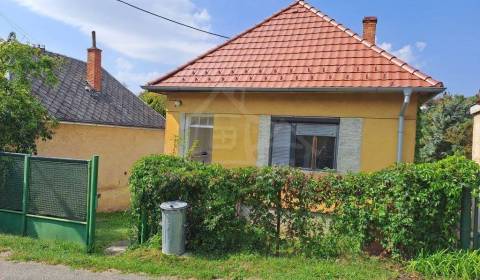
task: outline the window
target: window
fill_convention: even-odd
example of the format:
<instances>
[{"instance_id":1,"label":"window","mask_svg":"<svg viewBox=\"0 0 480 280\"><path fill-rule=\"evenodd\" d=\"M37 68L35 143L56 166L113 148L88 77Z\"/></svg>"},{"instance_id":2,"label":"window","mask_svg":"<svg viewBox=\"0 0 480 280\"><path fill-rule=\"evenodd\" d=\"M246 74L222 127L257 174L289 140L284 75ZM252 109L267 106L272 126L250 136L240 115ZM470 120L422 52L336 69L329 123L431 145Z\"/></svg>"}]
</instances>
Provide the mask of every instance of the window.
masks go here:
<instances>
[{"instance_id":1,"label":"window","mask_svg":"<svg viewBox=\"0 0 480 280\"><path fill-rule=\"evenodd\" d=\"M285 165L297 167L310 170L335 169L336 165L337 138L338 132L338 120L334 119L311 119L289 118L272 119L271 159L270 159L271 165Z\"/></svg>"},{"instance_id":2,"label":"window","mask_svg":"<svg viewBox=\"0 0 480 280\"><path fill-rule=\"evenodd\" d=\"M187 134L188 132L188 151L192 153L192 159L195 160L206 163L210 163L212 159L212 150L213 128L213 116L205 115L190 115L187 119L188 129Z\"/></svg>"}]
</instances>

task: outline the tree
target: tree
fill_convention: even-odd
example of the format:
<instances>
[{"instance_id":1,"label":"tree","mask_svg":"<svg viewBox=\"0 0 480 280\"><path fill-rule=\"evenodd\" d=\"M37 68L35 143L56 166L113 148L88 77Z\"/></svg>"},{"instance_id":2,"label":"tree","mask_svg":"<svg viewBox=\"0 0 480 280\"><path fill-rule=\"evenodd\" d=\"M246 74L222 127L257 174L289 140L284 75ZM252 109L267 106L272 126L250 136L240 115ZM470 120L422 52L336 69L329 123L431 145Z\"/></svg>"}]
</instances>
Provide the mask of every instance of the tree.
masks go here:
<instances>
[{"instance_id":1,"label":"tree","mask_svg":"<svg viewBox=\"0 0 480 280\"><path fill-rule=\"evenodd\" d=\"M138 96L142 100L157 112L161 114L161 115L165 117L166 113L166 105L167 99L165 95L162 95L157 93L145 91Z\"/></svg>"},{"instance_id":2,"label":"tree","mask_svg":"<svg viewBox=\"0 0 480 280\"><path fill-rule=\"evenodd\" d=\"M49 115L47 110L42 105L35 97L31 95L31 87L32 79L43 79L44 82L53 86L56 81L54 70L59 61L52 57L44 54L41 49L32 47L21 43L16 40L14 33L11 33L7 40L0 40L0 150L15 152L32 153L36 152L36 142L39 138L43 140L51 139L56 121Z\"/></svg>"},{"instance_id":3,"label":"tree","mask_svg":"<svg viewBox=\"0 0 480 280\"><path fill-rule=\"evenodd\" d=\"M444 94L443 96L434 99L426 103L419 111L417 121L417 138L415 158L417 162L430 162L439 160L453 154L459 154L471 158L472 138L473 121L469 111L470 107L476 103L477 97L467 97L460 95L456 95Z\"/></svg>"}]
</instances>

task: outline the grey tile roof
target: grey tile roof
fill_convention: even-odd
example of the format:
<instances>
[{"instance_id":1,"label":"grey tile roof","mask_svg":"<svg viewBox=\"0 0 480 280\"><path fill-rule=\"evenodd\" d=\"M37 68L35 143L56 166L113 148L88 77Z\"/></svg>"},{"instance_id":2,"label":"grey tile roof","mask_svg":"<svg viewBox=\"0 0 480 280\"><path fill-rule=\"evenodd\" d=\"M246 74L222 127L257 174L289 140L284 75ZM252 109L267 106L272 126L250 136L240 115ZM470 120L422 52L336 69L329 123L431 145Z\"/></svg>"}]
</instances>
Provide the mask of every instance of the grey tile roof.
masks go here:
<instances>
[{"instance_id":1,"label":"grey tile roof","mask_svg":"<svg viewBox=\"0 0 480 280\"><path fill-rule=\"evenodd\" d=\"M47 52L45 53L49 55L60 57L62 61L61 65L57 70L58 83L54 86L50 86L39 80L34 80L32 84L32 94L37 97L46 108L50 114L60 121L64 121L81 123L150 128L164 128L165 120L161 115L152 109L124 86L104 69L102 73L102 91L98 93L90 92L86 91L86 63L76 59L58 54Z\"/></svg>"}]
</instances>

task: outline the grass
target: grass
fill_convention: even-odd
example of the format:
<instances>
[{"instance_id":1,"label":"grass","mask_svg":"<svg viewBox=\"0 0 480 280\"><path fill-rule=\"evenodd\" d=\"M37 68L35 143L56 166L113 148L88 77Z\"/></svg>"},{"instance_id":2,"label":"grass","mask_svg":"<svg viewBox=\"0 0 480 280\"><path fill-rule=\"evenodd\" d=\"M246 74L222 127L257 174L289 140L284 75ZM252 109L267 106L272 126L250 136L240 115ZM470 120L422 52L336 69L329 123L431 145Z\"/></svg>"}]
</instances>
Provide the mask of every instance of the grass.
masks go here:
<instances>
[{"instance_id":1,"label":"grass","mask_svg":"<svg viewBox=\"0 0 480 280\"><path fill-rule=\"evenodd\" d=\"M467 252L463 251L454 252L442 251L435 254L418 258L409 262L409 269L419 272L426 276L431 278L452 279L480 279L480 251L469 251Z\"/></svg>"},{"instance_id":2,"label":"grass","mask_svg":"<svg viewBox=\"0 0 480 280\"><path fill-rule=\"evenodd\" d=\"M128 218L124 213L98 214L97 229L97 247L94 254L86 254L82 246L71 243L37 240L24 237L5 235L0 235L0 251L11 251L9 259L19 261L33 261L51 264L62 264L77 268L81 268L96 271L102 271L113 269L128 273L142 273L158 276L176 276L182 278L213 279L219 278L234 279L254 278L259 279L389 279L396 278L402 273L398 265L376 259L360 257L348 259L326 260L311 259L300 257L281 257L277 258L243 253L210 257L195 255L188 257L176 257L163 255L159 247L153 244L129 250L124 254L117 256L108 256L103 254L103 250L112 242L128 239Z\"/></svg>"}]
</instances>

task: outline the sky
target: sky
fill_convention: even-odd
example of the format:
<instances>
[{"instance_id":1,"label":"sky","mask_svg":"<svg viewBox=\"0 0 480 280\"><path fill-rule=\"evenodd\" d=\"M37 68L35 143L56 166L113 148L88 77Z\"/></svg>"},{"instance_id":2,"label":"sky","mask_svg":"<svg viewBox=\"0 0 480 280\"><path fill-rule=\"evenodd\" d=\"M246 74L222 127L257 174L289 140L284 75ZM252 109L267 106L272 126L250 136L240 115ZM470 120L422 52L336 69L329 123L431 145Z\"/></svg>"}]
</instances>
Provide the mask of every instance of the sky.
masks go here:
<instances>
[{"instance_id":1,"label":"sky","mask_svg":"<svg viewBox=\"0 0 480 280\"><path fill-rule=\"evenodd\" d=\"M105 69L134 92L139 93L143 84L175 69L226 40L179 26L133 9L114 0L0 0L0 37L4 38L13 30L22 42L45 45L45 49L86 61L86 49L91 46L91 29L97 32L97 46L102 49L102 62ZM460 0L456 1L438 0L403 0L399 1L371 0L311 0L307 2L357 33L362 34L362 20L364 16L378 16L377 43L383 48L413 65L434 78L443 81L448 92L472 96L480 90L480 26L478 19L480 0ZM126 0L131 3L164 16L216 33L232 37L255 25L293 2L293 0Z\"/></svg>"}]
</instances>

